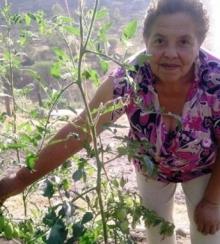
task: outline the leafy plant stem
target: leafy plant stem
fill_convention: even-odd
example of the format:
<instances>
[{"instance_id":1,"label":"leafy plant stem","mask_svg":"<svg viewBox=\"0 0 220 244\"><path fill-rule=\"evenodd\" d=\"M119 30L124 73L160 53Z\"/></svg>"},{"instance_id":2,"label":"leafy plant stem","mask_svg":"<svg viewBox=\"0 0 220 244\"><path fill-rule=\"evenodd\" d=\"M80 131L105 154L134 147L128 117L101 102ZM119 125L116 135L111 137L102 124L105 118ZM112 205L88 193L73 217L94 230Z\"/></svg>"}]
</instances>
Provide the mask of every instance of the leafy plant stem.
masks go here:
<instances>
[{"instance_id":1,"label":"leafy plant stem","mask_svg":"<svg viewBox=\"0 0 220 244\"><path fill-rule=\"evenodd\" d=\"M96 0L95 3L93 13L91 20L89 29L86 40L84 46L84 50L85 50L90 39L90 38L94 24L96 14L98 6L99 0Z\"/></svg>"},{"instance_id":2,"label":"leafy plant stem","mask_svg":"<svg viewBox=\"0 0 220 244\"><path fill-rule=\"evenodd\" d=\"M51 106L47 116L46 122L44 128L44 135L43 133L41 144L39 150L41 150L44 144L45 139L46 137L47 131L47 127L48 127L51 115L52 112L55 106L62 95L66 90L74 84L75 84L75 82L71 82L67 85L60 91L55 100Z\"/></svg>"},{"instance_id":3,"label":"leafy plant stem","mask_svg":"<svg viewBox=\"0 0 220 244\"><path fill-rule=\"evenodd\" d=\"M12 57L12 53L11 48L9 43L7 43L7 45L9 56L9 78L10 90L12 98L12 103L13 109L12 107L13 123L13 134L16 135L17 131L17 122L16 107L16 103L14 91L14 81L13 70ZM16 152L18 163L20 163L20 153L18 148L16 148ZM10 40L10 26L8 26L7 31L8 40ZM17 143L17 139L15 137L15 143ZM8 25L10 24L9 21L7 21Z\"/></svg>"},{"instance_id":4,"label":"leafy plant stem","mask_svg":"<svg viewBox=\"0 0 220 244\"><path fill-rule=\"evenodd\" d=\"M86 48L90 38L94 22L98 4L98 0L96 0L91 21L89 30L85 44L83 46L83 41L81 38L80 46L79 58L78 67L78 78L77 82L80 92L82 96L86 111L88 120L89 128L92 138L94 148L96 161L97 165L97 174L96 187L101 216L102 222L103 231L104 243L108 243L108 235L106 222L106 218L104 210L103 202L101 192L102 181L101 174L102 168L102 164L100 160L99 155L97 143L97 134L96 129L88 103L82 84L82 75L81 70L82 64L82 60L85 53ZM80 1L80 35L82 39L83 37L83 33L82 14L82 1Z\"/></svg>"}]
</instances>

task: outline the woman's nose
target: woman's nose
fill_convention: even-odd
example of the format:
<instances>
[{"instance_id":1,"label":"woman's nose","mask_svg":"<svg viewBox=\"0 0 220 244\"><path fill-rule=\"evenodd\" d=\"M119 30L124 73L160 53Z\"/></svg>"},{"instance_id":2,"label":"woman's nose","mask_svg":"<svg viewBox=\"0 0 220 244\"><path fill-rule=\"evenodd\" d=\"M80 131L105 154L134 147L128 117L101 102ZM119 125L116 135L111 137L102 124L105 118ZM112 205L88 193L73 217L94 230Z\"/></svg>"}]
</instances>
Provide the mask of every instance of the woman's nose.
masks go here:
<instances>
[{"instance_id":1,"label":"woman's nose","mask_svg":"<svg viewBox=\"0 0 220 244\"><path fill-rule=\"evenodd\" d=\"M166 47L164 51L164 55L167 57L172 58L177 57L177 50L175 46L171 45L170 45Z\"/></svg>"}]
</instances>

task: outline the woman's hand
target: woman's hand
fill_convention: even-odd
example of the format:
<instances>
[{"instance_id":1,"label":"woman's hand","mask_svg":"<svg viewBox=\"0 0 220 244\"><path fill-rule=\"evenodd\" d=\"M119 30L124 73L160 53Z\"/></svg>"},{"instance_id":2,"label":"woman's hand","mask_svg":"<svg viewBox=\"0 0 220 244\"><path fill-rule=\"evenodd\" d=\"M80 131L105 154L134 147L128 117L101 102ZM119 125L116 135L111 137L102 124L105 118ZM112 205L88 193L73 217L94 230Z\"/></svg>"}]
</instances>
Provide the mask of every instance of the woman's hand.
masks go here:
<instances>
[{"instance_id":1,"label":"woman's hand","mask_svg":"<svg viewBox=\"0 0 220 244\"><path fill-rule=\"evenodd\" d=\"M25 186L23 182L17 177L14 175L15 176L4 177L4 178L0 180L0 207L4 202L5 200L11 196L21 193L25 188Z\"/></svg>"},{"instance_id":2,"label":"woman's hand","mask_svg":"<svg viewBox=\"0 0 220 244\"><path fill-rule=\"evenodd\" d=\"M209 234L215 234L220 228L220 205L215 204L211 203L204 199L203 198L197 206L195 210L194 216L195 222L197 225L198 231L206 235Z\"/></svg>"}]
</instances>

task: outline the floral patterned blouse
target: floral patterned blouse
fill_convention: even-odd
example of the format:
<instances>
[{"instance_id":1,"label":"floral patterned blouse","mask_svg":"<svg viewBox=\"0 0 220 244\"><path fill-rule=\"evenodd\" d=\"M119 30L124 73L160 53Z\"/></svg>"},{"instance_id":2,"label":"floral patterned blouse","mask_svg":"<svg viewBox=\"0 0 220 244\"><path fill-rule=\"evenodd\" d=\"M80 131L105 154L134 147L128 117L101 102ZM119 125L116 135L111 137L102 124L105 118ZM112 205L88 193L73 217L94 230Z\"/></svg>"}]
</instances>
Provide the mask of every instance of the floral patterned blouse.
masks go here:
<instances>
[{"instance_id":1,"label":"floral patterned blouse","mask_svg":"<svg viewBox=\"0 0 220 244\"><path fill-rule=\"evenodd\" d=\"M182 116L170 114L176 118L177 124L176 129L172 131L168 131L163 121L163 112L160 106L157 92L154 86L156 82L149 65L146 62L142 64L138 61L138 57L132 61L133 69L127 72L121 68L116 69L111 75L114 81L114 99L124 101L124 106L112 113L114 122L121 114L126 113L130 124L130 129L128 137L131 142L138 142L140 146L133 159L136 170L148 177L152 177L159 181L168 182L183 182L211 172L213 163L215 162L217 151L217 138L220 138L220 61L205 51L200 49L199 57L195 64L195 76L182 111ZM155 170L156 174L152 174L152 165Z\"/></svg>"}]
</instances>

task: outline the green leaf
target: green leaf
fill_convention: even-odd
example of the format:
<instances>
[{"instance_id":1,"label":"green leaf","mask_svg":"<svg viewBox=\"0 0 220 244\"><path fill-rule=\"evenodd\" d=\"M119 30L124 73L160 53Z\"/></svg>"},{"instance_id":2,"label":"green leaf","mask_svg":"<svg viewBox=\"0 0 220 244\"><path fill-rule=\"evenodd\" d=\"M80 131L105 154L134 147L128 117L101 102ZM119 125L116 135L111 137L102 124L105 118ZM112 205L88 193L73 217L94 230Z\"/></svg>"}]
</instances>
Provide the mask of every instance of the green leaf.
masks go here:
<instances>
[{"instance_id":1,"label":"green leaf","mask_svg":"<svg viewBox=\"0 0 220 244\"><path fill-rule=\"evenodd\" d=\"M23 126L24 124L24 130L25 128L27 133L28 131L28 133L21 134L20 138L20 142L21 140L23 144L29 146L30 144L30 143L34 145L35 146L39 145L38 144L36 140L37 138L34 137L29 135L30 133L30 129L29 131L28 125L27 127L24 123Z\"/></svg>"},{"instance_id":2,"label":"green leaf","mask_svg":"<svg viewBox=\"0 0 220 244\"><path fill-rule=\"evenodd\" d=\"M105 114L116 110L119 109L120 109L124 107L124 103L123 105L122 101L118 101L115 105L114 103L112 104L105 104L104 106L97 109L93 109L92 112L92 114L94 114L98 112L101 114Z\"/></svg>"},{"instance_id":3,"label":"green leaf","mask_svg":"<svg viewBox=\"0 0 220 244\"><path fill-rule=\"evenodd\" d=\"M13 14L15 15L11 16L11 21L15 24L20 23L22 20L21 15L17 14Z\"/></svg>"},{"instance_id":4,"label":"green leaf","mask_svg":"<svg viewBox=\"0 0 220 244\"><path fill-rule=\"evenodd\" d=\"M0 122L3 123L4 123L7 117L7 114L5 112L1 112L3 113L0 113Z\"/></svg>"},{"instance_id":5,"label":"green leaf","mask_svg":"<svg viewBox=\"0 0 220 244\"><path fill-rule=\"evenodd\" d=\"M115 178L112 182L112 183L117 189L119 186L119 184L117 180Z\"/></svg>"},{"instance_id":6,"label":"green leaf","mask_svg":"<svg viewBox=\"0 0 220 244\"><path fill-rule=\"evenodd\" d=\"M57 19L59 22L60 24L60 22L63 23L71 23L72 22L72 18L64 16L58 16Z\"/></svg>"},{"instance_id":7,"label":"green leaf","mask_svg":"<svg viewBox=\"0 0 220 244\"><path fill-rule=\"evenodd\" d=\"M30 15L29 14L25 14L24 19L25 17L25 22L27 26L30 26L32 19Z\"/></svg>"},{"instance_id":8,"label":"green leaf","mask_svg":"<svg viewBox=\"0 0 220 244\"><path fill-rule=\"evenodd\" d=\"M155 172L155 168L154 164L151 159L147 156L144 156L142 161L144 165L144 167L148 175L149 174L151 176L153 176Z\"/></svg>"},{"instance_id":9,"label":"green leaf","mask_svg":"<svg viewBox=\"0 0 220 244\"><path fill-rule=\"evenodd\" d=\"M127 233L128 235L129 231L129 224L127 220L123 220L125 221L119 223L119 226L123 233Z\"/></svg>"},{"instance_id":10,"label":"green leaf","mask_svg":"<svg viewBox=\"0 0 220 244\"><path fill-rule=\"evenodd\" d=\"M53 183L51 181L47 180L46 183L46 188L44 190L43 196L50 198L52 197L55 192Z\"/></svg>"},{"instance_id":11,"label":"green leaf","mask_svg":"<svg viewBox=\"0 0 220 244\"><path fill-rule=\"evenodd\" d=\"M64 26L63 29L67 32L74 35L79 36L80 34L80 32L79 28L72 26Z\"/></svg>"},{"instance_id":12,"label":"green leaf","mask_svg":"<svg viewBox=\"0 0 220 244\"><path fill-rule=\"evenodd\" d=\"M120 185L122 188L126 185L127 181L123 176L120 180Z\"/></svg>"},{"instance_id":13,"label":"green leaf","mask_svg":"<svg viewBox=\"0 0 220 244\"><path fill-rule=\"evenodd\" d=\"M105 75L108 71L109 67L109 66L108 62L104 61L105 60L100 60L100 64L101 68Z\"/></svg>"},{"instance_id":14,"label":"green leaf","mask_svg":"<svg viewBox=\"0 0 220 244\"><path fill-rule=\"evenodd\" d=\"M98 20L102 19L108 15L108 10L104 8L96 12L96 19Z\"/></svg>"},{"instance_id":15,"label":"green leaf","mask_svg":"<svg viewBox=\"0 0 220 244\"><path fill-rule=\"evenodd\" d=\"M137 30L137 21L135 20L133 20L129 22L124 28L122 33L122 37L127 40L132 39L130 38L134 37L135 34Z\"/></svg>"},{"instance_id":16,"label":"green leaf","mask_svg":"<svg viewBox=\"0 0 220 244\"><path fill-rule=\"evenodd\" d=\"M146 64L146 60L147 62L150 58L150 55L145 53L141 53L143 54L138 55L137 60L138 65L142 66L145 62Z\"/></svg>"},{"instance_id":17,"label":"green leaf","mask_svg":"<svg viewBox=\"0 0 220 244\"><path fill-rule=\"evenodd\" d=\"M83 225L81 223L77 223L73 225L73 236L75 240L78 240L79 237L83 236L84 232L85 234L85 229Z\"/></svg>"},{"instance_id":18,"label":"green leaf","mask_svg":"<svg viewBox=\"0 0 220 244\"><path fill-rule=\"evenodd\" d=\"M56 47L54 48L53 49L53 50L56 55L58 59L62 60L66 58L67 57L65 53L61 48Z\"/></svg>"},{"instance_id":19,"label":"green leaf","mask_svg":"<svg viewBox=\"0 0 220 244\"><path fill-rule=\"evenodd\" d=\"M81 169L76 170L73 174L72 177L75 182L80 180L82 178L83 174L83 170Z\"/></svg>"},{"instance_id":20,"label":"green leaf","mask_svg":"<svg viewBox=\"0 0 220 244\"><path fill-rule=\"evenodd\" d=\"M85 70L82 74L85 79L89 79L91 76L89 71L87 70Z\"/></svg>"},{"instance_id":21,"label":"green leaf","mask_svg":"<svg viewBox=\"0 0 220 244\"><path fill-rule=\"evenodd\" d=\"M173 224L166 221L162 221L160 225L160 235L167 236L171 236L173 233L175 226Z\"/></svg>"},{"instance_id":22,"label":"green leaf","mask_svg":"<svg viewBox=\"0 0 220 244\"><path fill-rule=\"evenodd\" d=\"M86 142L84 142L84 148L86 149L87 155L89 158L93 158L95 156L95 152L94 148L90 145L90 142L89 144L86 140Z\"/></svg>"},{"instance_id":23,"label":"green leaf","mask_svg":"<svg viewBox=\"0 0 220 244\"><path fill-rule=\"evenodd\" d=\"M46 128L44 126L36 125L36 128L39 133L43 133L47 132Z\"/></svg>"},{"instance_id":24,"label":"green leaf","mask_svg":"<svg viewBox=\"0 0 220 244\"><path fill-rule=\"evenodd\" d=\"M64 222L63 224L60 220L60 223L55 224L51 229L49 235L49 237L47 241L47 244L63 244L66 239L67 235L67 231L65 227Z\"/></svg>"},{"instance_id":25,"label":"green leaf","mask_svg":"<svg viewBox=\"0 0 220 244\"><path fill-rule=\"evenodd\" d=\"M128 148L124 146L120 146L122 147L117 147L117 152L119 155L120 156L127 155L128 153Z\"/></svg>"},{"instance_id":26,"label":"green leaf","mask_svg":"<svg viewBox=\"0 0 220 244\"><path fill-rule=\"evenodd\" d=\"M85 224L93 219L93 214L90 212L86 212L83 217L81 223L84 224Z\"/></svg>"},{"instance_id":27,"label":"green leaf","mask_svg":"<svg viewBox=\"0 0 220 244\"><path fill-rule=\"evenodd\" d=\"M38 156L34 154L30 153L32 154L29 154L26 158L26 164L28 169L33 170L37 159L38 159Z\"/></svg>"},{"instance_id":28,"label":"green leaf","mask_svg":"<svg viewBox=\"0 0 220 244\"><path fill-rule=\"evenodd\" d=\"M43 223L48 226L51 227L56 223L58 217L57 216L53 208L49 208L48 210L48 214L47 212L43 219Z\"/></svg>"},{"instance_id":29,"label":"green leaf","mask_svg":"<svg viewBox=\"0 0 220 244\"><path fill-rule=\"evenodd\" d=\"M61 67L60 63L56 62L58 63L54 63L51 68L50 70L50 74L55 78L59 79L61 76Z\"/></svg>"},{"instance_id":30,"label":"green leaf","mask_svg":"<svg viewBox=\"0 0 220 244\"><path fill-rule=\"evenodd\" d=\"M22 143L9 143L11 144L6 144L4 145L5 149L21 149L25 147L25 146L27 146Z\"/></svg>"},{"instance_id":31,"label":"green leaf","mask_svg":"<svg viewBox=\"0 0 220 244\"><path fill-rule=\"evenodd\" d=\"M105 33L111 28L112 24L113 23L110 22L103 24L100 29L100 32Z\"/></svg>"},{"instance_id":32,"label":"green leaf","mask_svg":"<svg viewBox=\"0 0 220 244\"><path fill-rule=\"evenodd\" d=\"M80 236L79 243L82 244L97 244L97 241L98 237L97 233L94 233L94 230L87 230L85 234L81 237ZM72 242L70 243L72 244Z\"/></svg>"},{"instance_id":33,"label":"green leaf","mask_svg":"<svg viewBox=\"0 0 220 244\"><path fill-rule=\"evenodd\" d=\"M51 102L50 100L49 106L51 106L51 104L52 104L58 99L59 95L59 91L55 89L52 89L50 92L50 96Z\"/></svg>"},{"instance_id":34,"label":"green leaf","mask_svg":"<svg viewBox=\"0 0 220 244\"><path fill-rule=\"evenodd\" d=\"M32 13L30 12L26 14L31 18L31 20L37 21L36 20L36 16Z\"/></svg>"},{"instance_id":35,"label":"green leaf","mask_svg":"<svg viewBox=\"0 0 220 244\"><path fill-rule=\"evenodd\" d=\"M69 188L70 190L71 185L71 182L67 179L63 179L62 184L63 189L67 191Z\"/></svg>"},{"instance_id":36,"label":"green leaf","mask_svg":"<svg viewBox=\"0 0 220 244\"><path fill-rule=\"evenodd\" d=\"M111 28L112 24L113 23L106 23L102 25L99 30L98 35L100 40L104 42L107 41L107 33L110 28Z\"/></svg>"},{"instance_id":37,"label":"green leaf","mask_svg":"<svg viewBox=\"0 0 220 244\"><path fill-rule=\"evenodd\" d=\"M86 78L84 79L88 79L92 81L93 81L93 82L97 87L100 83L100 81L99 76L96 70L92 69L90 70L86 70L81 74Z\"/></svg>"},{"instance_id":38,"label":"green leaf","mask_svg":"<svg viewBox=\"0 0 220 244\"><path fill-rule=\"evenodd\" d=\"M159 217L155 211L147 209L144 208L143 211L144 216L143 214L143 216L146 226L150 227L152 226L156 226L160 224L162 220L163 219Z\"/></svg>"}]
</instances>

